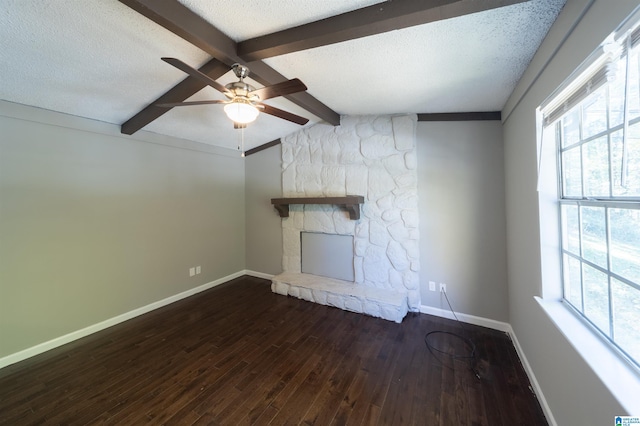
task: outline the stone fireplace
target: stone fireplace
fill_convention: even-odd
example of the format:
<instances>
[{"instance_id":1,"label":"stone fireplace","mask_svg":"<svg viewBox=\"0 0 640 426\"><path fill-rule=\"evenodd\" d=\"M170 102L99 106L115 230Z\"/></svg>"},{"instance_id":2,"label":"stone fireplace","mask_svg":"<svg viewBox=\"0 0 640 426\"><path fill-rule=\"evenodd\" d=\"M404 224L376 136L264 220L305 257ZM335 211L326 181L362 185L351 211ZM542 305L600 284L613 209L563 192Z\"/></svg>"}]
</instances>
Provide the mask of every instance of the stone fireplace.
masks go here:
<instances>
[{"instance_id":1,"label":"stone fireplace","mask_svg":"<svg viewBox=\"0 0 640 426\"><path fill-rule=\"evenodd\" d=\"M347 195L359 195L364 197L359 219L352 220L349 213L334 204L293 204L289 206L289 217L282 218L283 246L282 266L283 273L273 278L272 288L274 292L344 309L400 322L408 311L418 311L420 303L418 280L419 256L418 204L415 141L416 115L372 116L343 117L340 126L318 124L282 139L282 175L283 197L341 197ZM301 232L353 236L353 281L345 281L301 272Z\"/></svg>"}]
</instances>

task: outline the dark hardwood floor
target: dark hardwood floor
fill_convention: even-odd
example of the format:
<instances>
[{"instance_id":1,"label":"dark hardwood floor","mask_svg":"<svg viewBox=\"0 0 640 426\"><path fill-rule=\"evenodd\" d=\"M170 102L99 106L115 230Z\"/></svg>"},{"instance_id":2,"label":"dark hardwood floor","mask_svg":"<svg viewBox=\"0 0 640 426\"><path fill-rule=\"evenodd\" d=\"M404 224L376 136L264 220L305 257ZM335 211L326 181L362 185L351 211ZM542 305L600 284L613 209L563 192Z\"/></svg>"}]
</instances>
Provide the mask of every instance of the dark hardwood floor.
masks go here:
<instances>
[{"instance_id":1,"label":"dark hardwood floor","mask_svg":"<svg viewBox=\"0 0 640 426\"><path fill-rule=\"evenodd\" d=\"M421 314L410 314L399 324L273 294L267 280L243 277L25 361L0 370L0 424L15 425L44 424L194 424L233 425L248 424L385 425L542 425L547 424L508 335L497 331L470 325L462 326L452 321ZM428 350L424 335L433 330L453 332L469 337L476 346L477 362L448 355L469 355L470 349L464 341L445 332L429 335L429 342L446 354ZM480 378L469 368L472 363Z\"/></svg>"}]
</instances>

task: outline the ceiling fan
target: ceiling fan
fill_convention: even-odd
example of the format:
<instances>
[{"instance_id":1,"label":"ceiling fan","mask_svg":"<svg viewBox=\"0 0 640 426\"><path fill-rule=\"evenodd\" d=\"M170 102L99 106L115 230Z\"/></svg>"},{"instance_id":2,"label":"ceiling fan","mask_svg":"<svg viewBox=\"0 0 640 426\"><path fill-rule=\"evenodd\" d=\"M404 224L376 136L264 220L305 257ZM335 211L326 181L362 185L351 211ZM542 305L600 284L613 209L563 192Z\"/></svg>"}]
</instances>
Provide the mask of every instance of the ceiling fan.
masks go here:
<instances>
[{"instance_id":1,"label":"ceiling fan","mask_svg":"<svg viewBox=\"0 0 640 426\"><path fill-rule=\"evenodd\" d=\"M249 68L240 64L234 64L232 68L239 81L230 83L224 86L198 70L175 58L162 57L162 60L192 76L199 79L220 92L228 99L224 100L212 100L157 104L157 106L166 107L186 106L212 104L225 104L224 110L227 115L234 123L234 128L245 128L247 124L254 121L260 112L284 119L300 125L307 124L308 119L263 103L261 101L307 90L306 85L297 78L258 89L243 81L249 74Z\"/></svg>"}]
</instances>

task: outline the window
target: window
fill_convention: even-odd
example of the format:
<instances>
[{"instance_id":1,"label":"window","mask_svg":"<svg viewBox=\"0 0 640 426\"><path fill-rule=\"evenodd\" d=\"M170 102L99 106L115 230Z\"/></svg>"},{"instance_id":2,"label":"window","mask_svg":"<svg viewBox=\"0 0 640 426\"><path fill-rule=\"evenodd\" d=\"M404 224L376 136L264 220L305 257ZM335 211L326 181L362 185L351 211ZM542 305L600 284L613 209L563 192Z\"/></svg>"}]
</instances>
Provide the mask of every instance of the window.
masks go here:
<instances>
[{"instance_id":1,"label":"window","mask_svg":"<svg viewBox=\"0 0 640 426\"><path fill-rule=\"evenodd\" d=\"M545 133L550 130L554 136L557 155L559 219L561 234L562 299L579 315L590 323L594 329L640 368L640 27L627 25L625 32L612 35L599 51L592 56L586 70L542 108Z\"/></svg>"}]
</instances>

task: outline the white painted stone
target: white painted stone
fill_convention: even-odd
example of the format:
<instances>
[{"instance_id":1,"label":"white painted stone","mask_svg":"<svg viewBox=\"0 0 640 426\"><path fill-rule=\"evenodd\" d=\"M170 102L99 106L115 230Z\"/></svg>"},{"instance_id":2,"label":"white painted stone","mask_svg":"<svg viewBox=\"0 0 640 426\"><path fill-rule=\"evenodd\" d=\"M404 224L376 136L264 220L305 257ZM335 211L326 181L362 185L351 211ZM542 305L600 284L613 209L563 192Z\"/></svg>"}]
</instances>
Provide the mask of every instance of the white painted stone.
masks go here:
<instances>
[{"instance_id":1,"label":"white painted stone","mask_svg":"<svg viewBox=\"0 0 640 426\"><path fill-rule=\"evenodd\" d=\"M401 195L396 197L396 207L400 209L417 209L418 204L418 200L417 195L409 194L411 195Z\"/></svg>"},{"instance_id":2,"label":"white painted stone","mask_svg":"<svg viewBox=\"0 0 640 426\"><path fill-rule=\"evenodd\" d=\"M369 167L368 180L368 200L376 200L388 194L396 188L396 183L392 177L385 168L378 166Z\"/></svg>"},{"instance_id":3,"label":"white painted stone","mask_svg":"<svg viewBox=\"0 0 640 426\"><path fill-rule=\"evenodd\" d=\"M395 180L399 188L409 187L412 188L416 186L417 184L417 178L415 174L413 173L405 173L395 177Z\"/></svg>"},{"instance_id":4,"label":"white painted stone","mask_svg":"<svg viewBox=\"0 0 640 426\"><path fill-rule=\"evenodd\" d=\"M382 217L382 218L385 222L390 223L398 222L400 219L400 212L396 209L392 208L383 212Z\"/></svg>"},{"instance_id":5,"label":"white painted stone","mask_svg":"<svg viewBox=\"0 0 640 426\"><path fill-rule=\"evenodd\" d=\"M285 293L296 297L400 322L408 310L407 301L412 301L411 310L420 310L418 285L414 290L410 274L417 276L419 261L417 256L418 238L415 139L415 125L416 115L404 117L372 116L342 117L341 126L335 127L325 124L312 126L282 139L283 195L301 197L355 195L365 195L365 202L361 209L361 218L357 221L349 220L347 212L334 205L291 205L290 217L282 220L283 236L283 271L300 273L299 231L334 233L354 236L354 283L315 283L320 277L305 278L313 283L291 284ZM409 150L406 135L413 134Z\"/></svg>"},{"instance_id":6,"label":"white painted stone","mask_svg":"<svg viewBox=\"0 0 640 426\"><path fill-rule=\"evenodd\" d=\"M394 268L399 271L402 272L408 269L410 265L405 251L401 244L396 241L390 241L387 249L386 253Z\"/></svg>"},{"instance_id":7,"label":"white painted stone","mask_svg":"<svg viewBox=\"0 0 640 426\"><path fill-rule=\"evenodd\" d=\"M409 259L412 260L418 260L419 258L419 245L417 241L406 238L400 242L405 250Z\"/></svg>"},{"instance_id":8,"label":"white painted stone","mask_svg":"<svg viewBox=\"0 0 640 426\"><path fill-rule=\"evenodd\" d=\"M310 159L311 164L323 164L323 144L321 140L311 140L309 143Z\"/></svg>"},{"instance_id":9,"label":"white painted stone","mask_svg":"<svg viewBox=\"0 0 640 426\"><path fill-rule=\"evenodd\" d=\"M393 193L389 193L376 201L377 206L381 211L385 211L394 208L394 205L395 197Z\"/></svg>"},{"instance_id":10,"label":"white painted stone","mask_svg":"<svg viewBox=\"0 0 640 426\"><path fill-rule=\"evenodd\" d=\"M294 160L298 165L303 164L310 164L310 153L308 144L304 143L304 144L299 141L294 147Z\"/></svg>"},{"instance_id":11,"label":"white painted stone","mask_svg":"<svg viewBox=\"0 0 640 426\"><path fill-rule=\"evenodd\" d=\"M391 235L392 239L398 242L403 242L408 239L409 235L409 229L405 227L403 221L398 221L390 225L389 225L387 229L389 234Z\"/></svg>"},{"instance_id":12,"label":"white painted stone","mask_svg":"<svg viewBox=\"0 0 640 426\"><path fill-rule=\"evenodd\" d=\"M409 171L406 166L404 156L401 154L394 154L382 160L383 165L390 175L395 177L406 173Z\"/></svg>"},{"instance_id":13,"label":"white painted stone","mask_svg":"<svg viewBox=\"0 0 640 426\"><path fill-rule=\"evenodd\" d=\"M376 132L372 125L368 122L364 123L357 124L355 127L356 134L358 138L358 140L365 139L374 135Z\"/></svg>"},{"instance_id":14,"label":"white painted stone","mask_svg":"<svg viewBox=\"0 0 640 426\"><path fill-rule=\"evenodd\" d=\"M384 223L376 221L369 221L369 242L376 246L383 247L387 247L390 239L389 233L387 232L387 228Z\"/></svg>"},{"instance_id":15,"label":"white painted stone","mask_svg":"<svg viewBox=\"0 0 640 426\"><path fill-rule=\"evenodd\" d=\"M318 289L312 289L313 299L315 302L323 305L327 305L328 303L327 299L328 295L329 294L325 291Z\"/></svg>"},{"instance_id":16,"label":"white painted stone","mask_svg":"<svg viewBox=\"0 0 640 426\"><path fill-rule=\"evenodd\" d=\"M361 152L364 157L370 159L381 159L397 153L394 145L394 141L392 137L376 133L366 138L361 140L360 147Z\"/></svg>"},{"instance_id":17,"label":"white painted stone","mask_svg":"<svg viewBox=\"0 0 640 426\"><path fill-rule=\"evenodd\" d=\"M367 300L364 303L364 313L370 316L381 318L381 309L379 304L378 303Z\"/></svg>"},{"instance_id":18,"label":"white painted stone","mask_svg":"<svg viewBox=\"0 0 640 426\"><path fill-rule=\"evenodd\" d=\"M408 228L418 228L419 224L419 216L417 211L415 210L403 210L401 211L401 215L404 225Z\"/></svg>"},{"instance_id":19,"label":"white painted stone","mask_svg":"<svg viewBox=\"0 0 640 426\"><path fill-rule=\"evenodd\" d=\"M414 114L413 116L396 116L391 118L396 148L401 151L407 151L413 149L415 142L415 133L417 118Z\"/></svg>"},{"instance_id":20,"label":"white painted stone","mask_svg":"<svg viewBox=\"0 0 640 426\"><path fill-rule=\"evenodd\" d=\"M311 232L335 233L335 229L333 219L333 210L332 206L326 205L308 205L303 209L305 209L303 230Z\"/></svg>"},{"instance_id":21,"label":"white painted stone","mask_svg":"<svg viewBox=\"0 0 640 426\"><path fill-rule=\"evenodd\" d=\"M333 216L334 229L336 234L345 235L354 235L355 229L356 221L350 220L349 213L341 209L342 210L334 210L332 214Z\"/></svg>"},{"instance_id":22,"label":"white painted stone","mask_svg":"<svg viewBox=\"0 0 640 426\"><path fill-rule=\"evenodd\" d=\"M389 281L393 288L400 288L405 285L404 284L403 274L397 270L395 269L390 269L389 272Z\"/></svg>"},{"instance_id":23,"label":"white painted stone","mask_svg":"<svg viewBox=\"0 0 640 426\"><path fill-rule=\"evenodd\" d=\"M356 237L354 240L354 255L362 257L365 256L366 250L369 246L369 242L367 238L360 238Z\"/></svg>"},{"instance_id":24,"label":"white painted stone","mask_svg":"<svg viewBox=\"0 0 640 426\"><path fill-rule=\"evenodd\" d=\"M364 220L360 220L356 225L355 230L355 236L359 238L363 238L368 239L369 237L369 221Z\"/></svg>"},{"instance_id":25,"label":"white painted stone","mask_svg":"<svg viewBox=\"0 0 640 426\"><path fill-rule=\"evenodd\" d=\"M278 281L274 281L273 283L272 281L272 291L278 294L286 296L288 293L289 288L289 284L282 282Z\"/></svg>"},{"instance_id":26,"label":"white painted stone","mask_svg":"<svg viewBox=\"0 0 640 426\"><path fill-rule=\"evenodd\" d=\"M420 270L420 265L419 261L416 260L412 260L410 264L410 268L412 271L419 272Z\"/></svg>"},{"instance_id":27,"label":"white painted stone","mask_svg":"<svg viewBox=\"0 0 640 426\"><path fill-rule=\"evenodd\" d=\"M301 273L301 258L299 254L296 256L284 256L283 254L283 270L285 271Z\"/></svg>"},{"instance_id":28,"label":"white painted stone","mask_svg":"<svg viewBox=\"0 0 640 426\"><path fill-rule=\"evenodd\" d=\"M314 302L313 294L310 288L299 287L299 298L310 302Z\"/></svg>"},{"instance_id":29,"label":"white painted stone","mask_svg":"<svg viewBox=\"0 0 640 426\"><path fill-rule=\"evenodd\" d=\"M332 293L327 293L327 305L329 306L333 306L344 310L345 308L345 301L343 296Z\"/></svg>"},{"instance_id":30,"label":"white painted stone","mask_svg":"<svg viewBox=\"0 0 640 426\"><path fill-rule=\"evenodd\" d=\"M288 257L293 257L300 256L300 252L301 248L300 243L300 234L299 230L291 228L282 228L283 242L283 254Z\"/></svg>"},{"instance_id":31,"label":"white painted stone","mask_svg":"<svg viewBox=\"0 0 640 426\"><path fill-rule=\"evenodd\" d=\"M419 278L418 280L418 274L413 271L406 271L402 276L402 280L404 287L408 289L409 290L416 290L418 287Z\"/></svg>"},{"instance_id":32,"label":"white painted stone","mask_svg":"<svg viewBox=\"0 0 640 426\"><path fill-rule=\"evenodd\" d=\"M344 300L344 309L352 312L359 313L363 313L363 305L360 299L359 299L355 297L345 297Z\"/></svg>"},{"instance_id":33,"label":"white painted stone","mask_svg":"<svg viewBox=\"0 0 640 426\"><path fill-rule=\"evenodd\" d=\"M384 248L371 245L368 249L364 258L363 267L365 281L369 281L373 283L387 283L388 279L389 261L386 255L386 252Z\"/></svg>"},{"instance_id":34,"label":"white painted stone","mask_svg":"<svg viewBox=\"0 0 640 426\"><path fill-rule=\"evenodd\" d=\"M334 126L324 123L320 123L306 128L300 133L305 134L308 140L321 140L330 135L334 133Z\"/></svg>"},{"instance_id":35,"label":"white painted stone","mask_svg":"<svg viewBox=\"0 0 640 426\"><path fill-rule=\"evenodd\" d=\"M288 290L288 295L292 296L293 297L300 298L300 291L299 287L294 286L290 286Z\"/></svg>"},{"instance_id":36,"label":"white painted stone","mask_svg":"<svg viewBox=\"0 0 640 426\"><path fill-rule=\"evenodd\" d=\"M357 195L366 196L368 189L368 168L363 165L353 165L345 168L345 180L346 194L351 195Z\"/></svg>"},{"instance_id":37,"label":"white painted stone","mask_svg":"<svg viewBox=\"0 0 640 426\"><path fill-rule=\"evenodd\" d=\"M296 169L294 165L290 165L289 167L283 170L282 175L282 181L283 193L284 197L293 195L296 191L296 183L297 179L296 174Z\"/></svg>"},{"instance_id":38,"label":"white painted stone","mask_svg":"<svg viewBox=\"0 0 640 426\"><path fill-rule=\"evenodd\" d=\"M361 255L358 255L354 256L354 282L357 284L362 284L364 281L364 272L363 265L364 259Z\"/></svg>"},{"instance_id":39,"label":"white painted stone","mask_svg":"<svg viewBox=\"0 0 640 426\"><path fill-rule=\"evenodd\" d=\"M408 293L408 307L409 305L411 311L414 312L418 312L420 311L419 306L420 308L420 295L419 291L412 291ZM406 315L406 310L405 312L405 317Z\"/></svg>"},{"instance_id":40,"label":"white painted stone","mask_svg":"<svg viewBox=\"0 0 640 426\"><path fill-rule=\"evenodd\" d=\"M325 196L345 196L345 179L346 175L344 166L329 166L323 165L320 174L321 190Z\"/></svg>"},{"instance_id":41,"label":"white painted stone","mask_svg":"<svg viewBox=\"0 0 640 426\"><path fill-rule=\"evenodd\" d=\"M286 169L294 160L293 144L288 140L291 138L285 138L281 140L282 150L281 152L283 168Z\"/></svg>"},{"instance_id":42,"label":"white painted stone","mask_svg":"<svg viewBox=\"0 0 640 426\"><path fill-rule=\"evenodd\" d=\"M366 219L373 220L380 220L382 215L382 210L380 210L375 202L369 202L369 200L365 200L365 203L361 207L361 218L363 215Z\"/></svg>"},{"instance_id":43,"label":"white painted stone","mask_svg":"<svg viewBox=\"0 0 640 426\"><path fill-rule=\"evenodd\" d=\"M298 163L296 167L296 192L310 196L317 196L323 193L321 178L322 165L320 164Z\"/></svg>"},{"instance_id":44,"label":"white painted stone","mask_svg":"<svg viewBox=\"0 0 640 426\"><path fill-rule=\"evenodd\" d=\"M339 157L341 150L340 144L337 137L334 133L330 133L328 137L323 140L322 147L322 160L323 164L328 165L335 165L339 164Z\"/></svg>"},{"instance_id":45,"label":"white painted stone","mask_svg":"<svg viewBox=\"0 0 640 426\"><path fill-rule=\"evenodd\" d=\"M406 152L404 156L406 168L410 170L416 170L417 166L417 156L415 152L416 151L408 151L410 152Z\"/></svg>"}]
</instances>

